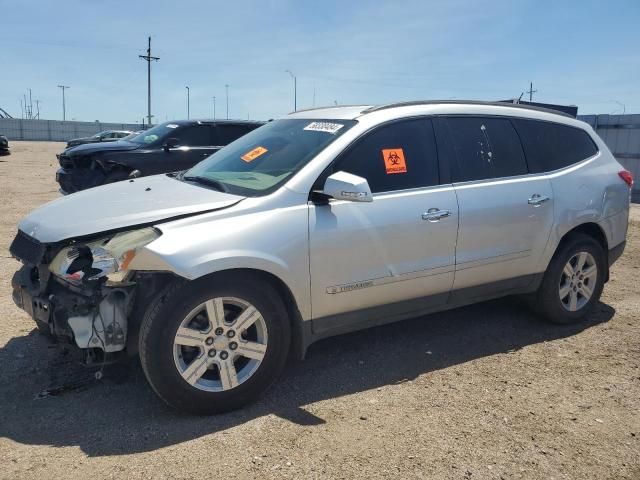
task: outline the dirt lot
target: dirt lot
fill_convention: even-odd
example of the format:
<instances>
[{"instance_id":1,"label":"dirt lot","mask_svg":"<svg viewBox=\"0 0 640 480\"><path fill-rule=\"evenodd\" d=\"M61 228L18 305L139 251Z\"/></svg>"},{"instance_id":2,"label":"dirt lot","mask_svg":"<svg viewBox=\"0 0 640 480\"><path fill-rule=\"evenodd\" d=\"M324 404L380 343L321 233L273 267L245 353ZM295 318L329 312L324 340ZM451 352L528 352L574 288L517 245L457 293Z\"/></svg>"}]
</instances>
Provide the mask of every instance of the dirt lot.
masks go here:
<instances>
[{"instance_id":1,"label":"dirt lot","mask_svg":"<svg viewBox=\"0 0 640 480\"><path fill-rule=\"evenodd\" d=\"M34 332L31 320L13 305L10 296L10 277L19 264L9 256L8 247L20 218L38 205L58 196L54 179L55 153L62 149L62 143L11 142L13 154L0 160L0 478L360 478L545 479L640 479L640 205L633 208L627 251L615 266L598 310L584 325L560 327L542 323L515 299L500 300L324 341L313 346L306 361L289 366L282 378L260 402L239 412L207 418L188 417L169 410L151 392L138 368L124 385L105 382L58 396L35 399L47 385L46 341Z\"/></svg>"}]
</instances>

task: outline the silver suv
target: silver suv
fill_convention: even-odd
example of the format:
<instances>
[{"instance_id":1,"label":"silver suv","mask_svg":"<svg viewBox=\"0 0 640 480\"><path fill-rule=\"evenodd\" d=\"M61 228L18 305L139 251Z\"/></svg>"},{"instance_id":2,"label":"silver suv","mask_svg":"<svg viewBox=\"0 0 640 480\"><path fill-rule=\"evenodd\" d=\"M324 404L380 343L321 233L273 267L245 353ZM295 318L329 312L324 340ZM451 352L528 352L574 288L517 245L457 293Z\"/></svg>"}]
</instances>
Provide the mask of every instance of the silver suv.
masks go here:
<instances>
[{"instance_id":1,"label":"silver suv","mask_svg":"<svg viewBox=\"0 0 640 480\"><path fill-rule=\"evenodd\" d=\"M625 244L632 179L587 124L551 111L508 105L471 102L420 102L390 105L325 108L294 113L250 132L186 172L127 180L74 194L41 206L22 221L10 252L24 264L13 279L14 301L32 317L40 330L81 350L87 363L115 363L137 354L150 384L161 398L174 407L196 413L213 413L237 408L256 398L276 379L289 354L302 358L310 343L329 336L506 295L526 294L541 316L558 323L579 322L598 301L613 262L622 254Z\"/></svg>"}]
</instances>

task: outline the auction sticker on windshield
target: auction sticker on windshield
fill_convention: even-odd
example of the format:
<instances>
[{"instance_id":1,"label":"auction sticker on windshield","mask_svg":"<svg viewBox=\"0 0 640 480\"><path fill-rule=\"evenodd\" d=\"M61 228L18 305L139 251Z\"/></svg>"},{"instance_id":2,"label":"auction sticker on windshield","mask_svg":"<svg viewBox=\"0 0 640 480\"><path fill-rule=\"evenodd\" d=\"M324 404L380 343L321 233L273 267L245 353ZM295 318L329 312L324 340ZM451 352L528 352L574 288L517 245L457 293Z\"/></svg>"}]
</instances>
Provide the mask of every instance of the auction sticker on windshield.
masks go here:
<instances>
[{"instance_id":1,"label":"auction sticker on windshield","mask_svg":"<svg viewBox=\"0 0 640 480\"><path fill-rule=\"evenodd\" d=\"M343 124L327 122L313 122L303 128L304 130L311 131L326 132L327 133L334 134L338 131L344 126Z\"/></svg>"},{"instance_id":2,"label":"auction sticker on windshield","mask_svg":"<svg viewBox=\"0 0 640 480\"><path fill-rule=\"evenodd\" d=\"M268 151L269 150L261 146L259 146L241 156L241 159L246 162L250 162L254 160L262 155Z\"/></svg>"}]
</instances>

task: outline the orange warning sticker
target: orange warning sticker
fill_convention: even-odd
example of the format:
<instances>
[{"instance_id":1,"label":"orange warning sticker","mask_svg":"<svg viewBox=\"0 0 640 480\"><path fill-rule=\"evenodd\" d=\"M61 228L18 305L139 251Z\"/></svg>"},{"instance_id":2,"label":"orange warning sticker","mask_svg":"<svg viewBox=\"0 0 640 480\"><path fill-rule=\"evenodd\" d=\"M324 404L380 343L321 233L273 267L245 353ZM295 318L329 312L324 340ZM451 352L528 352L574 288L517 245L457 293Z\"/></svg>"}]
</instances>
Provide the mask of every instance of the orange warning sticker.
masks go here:
<instances>
[{"instance_id":1,"label":"orange warning sticker","mask_svg":"<svg viewBox=\"0 0 640 480\"><path fill-rule=\"evenodd\" d=\"M267 149L261 146L258 146L245 154L240 158L246 162L250 162L254 160L268 151Z\"/></svg>"},{"instance_id":2,"label":"orange warning sticker","mask_svg":"<svg viewBox=\"0 0 640 480\"><path fill-rule=\"evenodd\" d=\"M406 173L407 169L403 149L401 148L395 148L393 149L383 149L382 153L385 164L386 172L387 174L391 174Z\"/></svg>"}]
</instances>

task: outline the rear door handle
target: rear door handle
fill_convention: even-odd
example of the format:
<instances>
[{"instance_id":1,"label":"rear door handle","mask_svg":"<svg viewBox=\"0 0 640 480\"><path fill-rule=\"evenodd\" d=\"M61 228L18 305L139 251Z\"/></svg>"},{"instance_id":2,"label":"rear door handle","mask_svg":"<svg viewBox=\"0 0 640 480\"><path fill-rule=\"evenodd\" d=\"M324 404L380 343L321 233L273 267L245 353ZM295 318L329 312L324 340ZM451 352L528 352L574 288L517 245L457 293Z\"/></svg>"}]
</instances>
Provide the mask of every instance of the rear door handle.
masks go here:
<instances>
[{"instance_id":1,"label":"rear door handle","mask_svg":"<svg viewBox=\"0 0 640 480\"><path fill-rule=\"evenodd\" d=\"M528 204L537 207L550 200L550 197L546 196L542 196L538 194L533 194L528 200Z\"/></svg>"},{"instance_id":2,"label":"rear door handle","mask_svg":"<svg viewBox=\"0 0 640 480\"><path fill-rule=\"evenodd\" d=\"M426 212L422 214L422 219L432 222L436 222L443 218L449 217L451 214L451 210L442 210L435 208L431 208Z\"/></svg>"}]
</instances>

